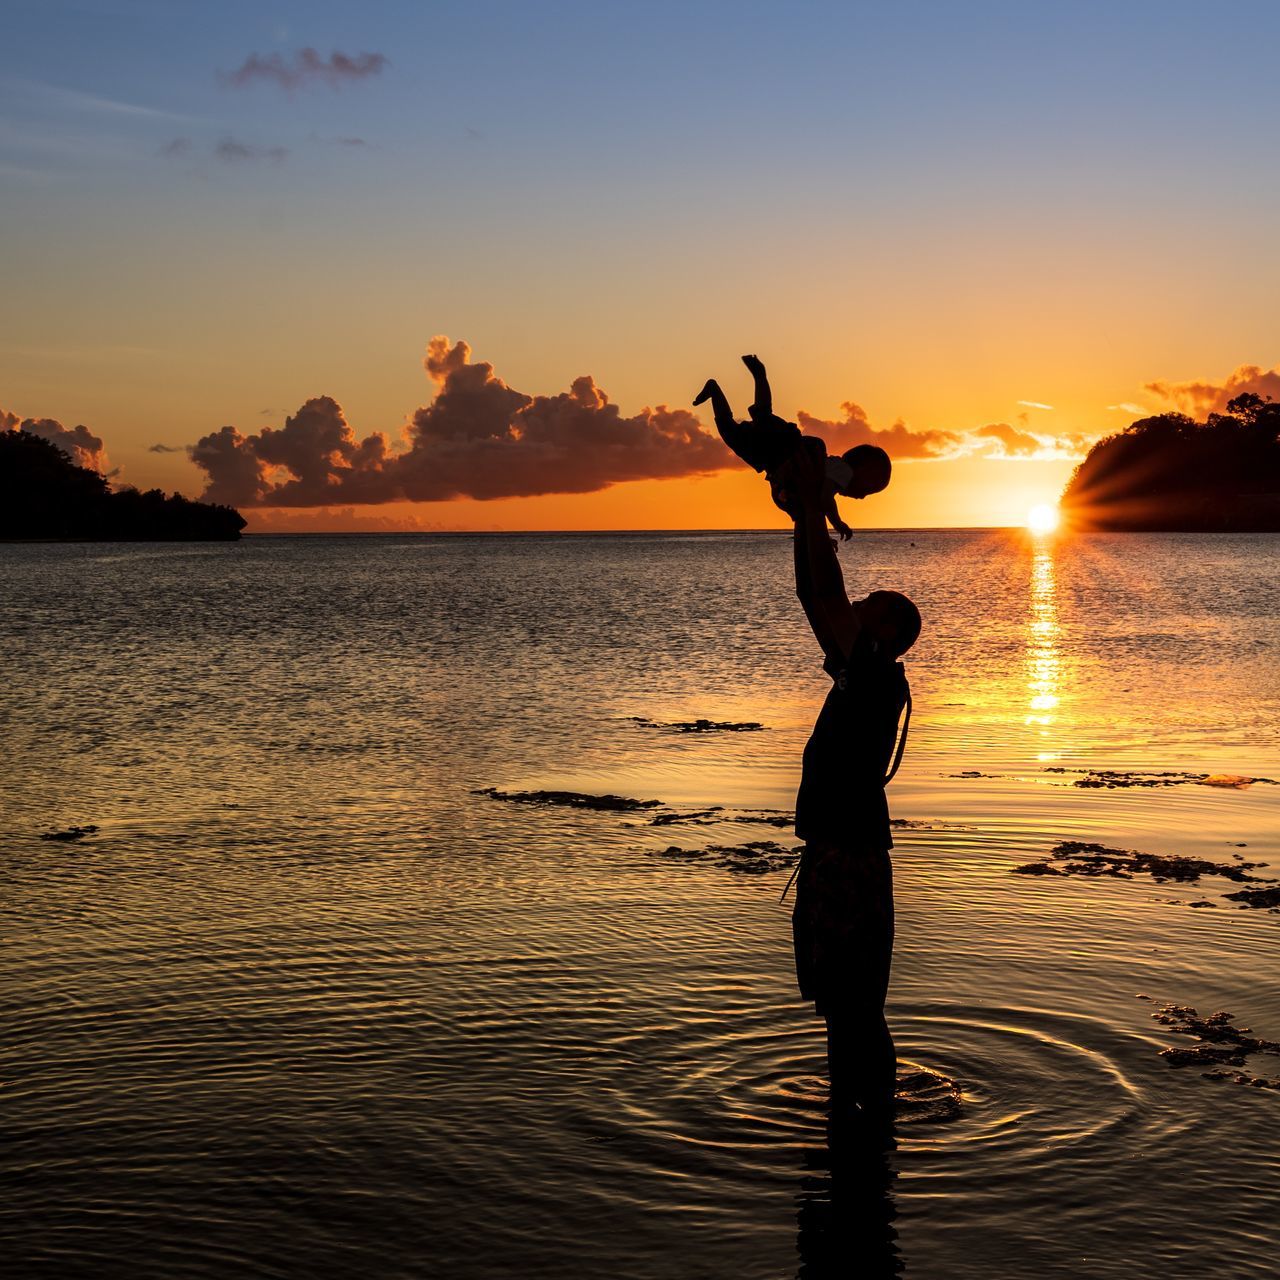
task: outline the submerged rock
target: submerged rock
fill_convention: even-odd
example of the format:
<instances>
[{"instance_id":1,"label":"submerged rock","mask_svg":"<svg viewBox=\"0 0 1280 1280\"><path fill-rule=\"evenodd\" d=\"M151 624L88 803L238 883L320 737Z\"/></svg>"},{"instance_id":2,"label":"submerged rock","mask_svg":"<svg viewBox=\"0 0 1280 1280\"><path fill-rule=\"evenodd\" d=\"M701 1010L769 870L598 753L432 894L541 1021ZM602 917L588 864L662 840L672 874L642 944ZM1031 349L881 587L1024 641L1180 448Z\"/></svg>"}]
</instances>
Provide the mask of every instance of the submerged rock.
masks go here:
<instances>
[{"instance_id":1,"label":"submerged rock","mask_svg":"<svg viewBox=\"0 0 1280 1280\"><path fill-rule=\"evenodd\" d=\"M1260 880L1247 873L1268 864L1241 860L1227 864L1183 856L1150 854L1141 851L1112 848L1094 842L1066 841L1058 844L1043 861L1013 868L1014 874L1035 875L1069 875L1133 879L1136 874L1148 874L1158 883L1170 882L1198 883L1201 876L1212 875L1239 882Z\"/></svg>"},{"instance_id":2,"label":"submerged rock","mask_svg":"<svg viewBox=\"0 0 1280 1280\"><path fill-rule=\"evenodd\" d=\"M1230 774L1214 774L1178 771L1113 770L1048 766L1043 772L1063 775L1080 774L1071 785L1085 789L1151 788L1196 784L1232 789L1241 789L1256 784L1277 785L1274 779Z\"/></svg>"},{"instance_id":3,"label":"submerged rock","mask_svg":"<svg viewBox=\"0 0 1280 1280\"><path fill-rule=\"evenodd\" d=\"M58 831L49 831L40 835L40 840L66 842L77 841L89 835L97 833L99 829L97 825L86 825L82 826L74 826Z\"/></svg>"},{"instance_id":4,"label":"submerged rock","mask_svg":"<svg viewBox=\"0 0 1280 1280\"><path fill-rule=\"evenodd\" d=\"M650 819L649 826L665 826L678 824L701 825L710 825L718 823L738 823L766 825L781 828L792 826L794 822L794 813L790 811L774 810L735 810L716 805L706 809L687 812L675 812L659 814Z\"/></svg>"},{"instance_id":5,"label":"submerged rock","mask_svg":"<svg viewBox=\"0 0 1280 1280\"><path fill-rule=\"evenodd\" d=\"M1280 1043L1253 1036L1249 1027L1234 1026L1234 1015L1223 1010L1202 1018L1194 1007L1165 1004L1151 1016L1178 1034L1197 1037L1197 1043L1188 1048L1172 1047L1161 1051L1160 1056L1174 1066L1245 1066L1250 1054L1280 1055ZM1263 1077L1253 1077L1241 1072L1214 1071L1205 1073L1206 1078L1225 1079L1255 1087L1280 1088L1280 1082Z\"/></svg>"},{"instance_id":6,"label":"submerged rock","mask_svg":"<svg viewBox=\"0 0 1280 1280\"><path fill-rule=\"evenodd\" d=\"M1280 886L1263 888L1247 889L1226 894L1226 898L1242 902L1242 906L1249 908L1272 909L1280 908Z\"/></svg>"},{"instance_id":7,"label":"submerged rock","mask_svg":"<svg viewBox=\"0 0 1280 1280\"><path fill-rule=\"evenodd\" d=\"M745 732L761 731L765 729L764 725L758 722L722 722L701 718L692 721L674 722L661 722L640 716L632 716L627 719L636 724L672 733Z\"/></svg>"},{"instance_id":8,"label":"submerged rock","mask_svg":"<svg viewBox=\"0 0 1280 1280\"><path fill-rule=\"evenodd\" d=\"M472 794L511 802L602 811L619 811L628 812L661 807L662 802L657 800L641 800L613 795L595 795L565 791L546 790L505 792L490 787L473 790Z\"/></svg>"},{"instance_id":9,"label":"submerged rock","mask_svg":"<svg viewBox=\"0 0 1280 1280\"><path fill-rule=\"evenodd\" d=\"M675 812L656 815L650 821L649 825L656 826L663 826L684 823L700 825L723 820L723 806L713 806L708 809L685 813Z\"/></svg>"},{"instance_id":10,"label":"submerged rock","mask_svg":"<svg viewBox=\"0 0 1280 1280\"><path fill-rule=\"evenodd\" d=\"M750 841L739 845L710 845L700 849L688 849L678 846L671 846L654 854L658 857L678 861L703 861L726 870L746 874L761 874L793 867L797 861L803 846L798 845L788 848L774 841Z\"/></svg>"}]
</instances>

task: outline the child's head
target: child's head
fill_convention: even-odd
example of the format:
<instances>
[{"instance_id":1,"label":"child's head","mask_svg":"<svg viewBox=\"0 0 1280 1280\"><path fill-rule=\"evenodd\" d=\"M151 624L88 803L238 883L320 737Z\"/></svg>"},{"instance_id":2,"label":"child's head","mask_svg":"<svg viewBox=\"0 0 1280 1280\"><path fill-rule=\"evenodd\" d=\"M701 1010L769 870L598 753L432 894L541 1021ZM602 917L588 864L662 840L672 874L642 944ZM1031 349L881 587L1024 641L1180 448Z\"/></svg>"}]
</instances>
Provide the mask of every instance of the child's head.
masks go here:
<instances>
[{"instance_id":1,"label":"child's head","mask_svg":"<svg viewBox=\"0 0 1280 1280\"><path fill-rule=\"evenodd\" d=\"M891 473L891 464L888 454L880 447L868 444L862 444L848 450L842 455L842 459L850 469L850 478L837 488L837 492L847 496L859 498L884 490L890 481Z\"/></svg>"},{"instance_id":2,"label":"child's head","mask_svg":"<svg viewBox=\"0 0 1280 1280\"><path fill-rule=\"evenodd\" d=\"M921 618L917 607L907 596L895 591L874 591L856 604L861 627L889 657L898 658L914 644L921 631Z\"/></svg>"}]
</instances>

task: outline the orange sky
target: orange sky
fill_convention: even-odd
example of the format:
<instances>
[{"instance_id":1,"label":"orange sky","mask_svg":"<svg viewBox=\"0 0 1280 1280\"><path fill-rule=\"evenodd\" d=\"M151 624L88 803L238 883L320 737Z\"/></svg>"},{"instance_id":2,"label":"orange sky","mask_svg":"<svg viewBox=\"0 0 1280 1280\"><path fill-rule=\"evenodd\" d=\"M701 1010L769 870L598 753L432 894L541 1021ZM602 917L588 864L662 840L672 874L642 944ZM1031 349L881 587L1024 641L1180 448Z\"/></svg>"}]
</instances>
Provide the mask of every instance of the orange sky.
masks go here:
<instances>
[{"instance_id":1,"label":"orange sky","mask_svg":"<svg viewBox=\"0 0 1280 1280\"><path fill-rule=\"evenodd\" d=\"M738 355L755 350L767 360L782 416L844 422L853 402L867 431L905 430L890 490L844 509L852 525L911 527L1020 524L1030 507L1056 498L1087 443L1153 411L1213 408L1239 366L1259 366L1234 386L1275 390L1279 183L1273 156L1277 94L1269 40L1224 41L1215 10L1132 5L1067 17L1061 6L1001 6L990 24L976 10L933 31L895 6L826 6L814 21L693 6L666 22L641 9L541 10L537 24L447 22L418 6L379 15L297 6L294 31L252 10L200 20L198 38L159 28L143 11L111 14L88 37L53 4L21 7L8 33L22 80L0 78L7 122L0 134L0 413L84 426L103 441L117 482L200 495L206 480L186 450L227 426L254 441L321 395L339 404L354 442L382 432L392 452L406 448L405 428L437 392L421 362L433 334L464 340L510 389L549 403L587 374L632 425L663 405L684 411L707 376L720 378L741 416L751 393ZM244 504L252 528L556 529L773 527L781 522L758 478L741 468L698 478L616 482L589 494L291 509L279 515ZM306 44L387 55L344 84L296 71ZM294 75L227 76L243 65L295 67ZM601 481L654 471L620 465ZM706 56L730 38L732 57Z\"/></svg>"}]
</instances>

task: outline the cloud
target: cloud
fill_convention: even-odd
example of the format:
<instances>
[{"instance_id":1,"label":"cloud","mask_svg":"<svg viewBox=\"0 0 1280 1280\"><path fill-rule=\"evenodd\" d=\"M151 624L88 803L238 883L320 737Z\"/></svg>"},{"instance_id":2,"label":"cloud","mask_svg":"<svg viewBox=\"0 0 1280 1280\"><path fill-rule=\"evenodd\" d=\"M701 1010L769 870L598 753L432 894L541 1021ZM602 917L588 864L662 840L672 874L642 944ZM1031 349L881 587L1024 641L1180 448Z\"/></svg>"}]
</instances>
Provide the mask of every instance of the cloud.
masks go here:
<instances>
[{"instance_id":1,"label":"cloud","mask_svg":"<svg viewBox=\"0 0 1280 1280\"><path fill-rule=\"evenodd\" d=\"M1027 456L1038 451L1042 446L1041 438L1032 433L1020 430L1006 423L993 423L976 429L971 434L979 440L993 440L997 442L1003 455L1007 457L1020 456Z\"/></svg>"},{"instance_id":2,"label":"cloud","mask_svg":"<svg viewBox=\"0 0 1280 1280\"><path fill-rule=\"evenodd\" d=\"M838 420L822 420L801 409L796 418L803 432L823 437L831 454L842 453L859 444L873 444L882 447L894 458L938 458L961 452L964 438L958 433L937 429L912 429L900 420L887 428L872 427L864 408L851 401L846 401L841 406L844 416Z\"/></svg>"},{"instance_id":3,"label":"cloud","mask_svg":"<svg viewBox=\"0 0 1280 1280\"><path fill-rule=\"evenodd\" d=\"M1150 412L1144 407L1131 402L1123 402L1106 406L1108 411L1117 412L1121 412L1138 417L1147 416Z\"/></svg>"},{"instance_id":4,"label":"cloud","mask_svg":"<svg viewBox=\"0 0 1280 1280\"><path fill-rule=\"evenodd\" d=\"M77 110L124 116L186 121L193 119L189 115L105 97L19 77L6 77L7 83L23 90L25 94L38 98L42 98L54 105Z\"/></svg>"},{"instance_id":5,"label":"cloud","mask_svg":"<svg viewBox=\"0 0 1280 1280\"><path fill-rule=\"evenodd\" d=\"M822 420L802 410L797 419L803 431L823 437L830 453L840 453L858 444L874 444L884 448L894 460L938 460L978 454L993 458L1045 460L1082 457L1092 442L1093 437L1070 433L1039 433L1018 428L1006 423L994 423L964 430L913 428L900 420L887 428L874 428L864 410L853 401L842 404L844 417L838 420Z\"/></svg>"},{"instance_id":6,"label":"cloud","mask_svg":"<svg viewBox=\"0 0 1280 1280\"><path fill-rule=\"evenodd\" d=\"M95 436L83 425L68 429L55 419L19 419L17 414L0 410L0 429L24 431L53 443L69 456L75 464L107 474L108 461L103 440Z\"/></svg>"},{"instance_id":7,"label":"cloud","mask_svg":"<svg viewBox=\"0 0 1280 1280\"><path fill-rule=\"evenodd\" d=\"M1020 399L1016 402L1022 406L1036 409L1053 411L1054 406L1046 403Z\"/></svg>"},{"instance_id":8,"label":"cloud","mask_svg":"<svg viewBox=\"0 0 1280 1280\"><path fill-rule=\"evenodd\" d=\"M230 137L226 137L219 141L213 149L214 156L225 162L258 161L268 161L272 163L281 163L289 154L288 149L282 146L273 146L267 147L244 143Z\"/></svg>"},{"instance_id":9,"label":"cloud","mask_svg":"<svg viewBox=\"0 0 1280 1280\"><path fill-rule=\"evenodd\" d=\"M972 450L985 452L986 456L997 458L1035 460L1082 458L1096 437L1077 433L1044 434L1017 428L1007 423L991 423L967 432Z\"/></svg>"},{"instance_id":10,"label":"cloud","mask_svg":"<svg viewBox=\"0 0 1280 1280\"><path fill-rule=\"evenodd\" d=\"M273 83L287 91L317 83L324 83L333 88L381 74L390 62L384 54L367 52L353 55L335 51L325 60L312 48L303 48L287 60L278 53L267 55L251 54L239 68L232 72L219 74L223 83L235 87L246 87L258 82Z\"/></svg>"},{"instance_id":11,"label":"cloud","mask_svg":"<svg viewBox=\"0 0 1280 1280\"><path fill-rule=\"evenodd\" d=\"M230 425L203 437L189 452L208 478L205 499L240 506L306 507L462 498L487 499L596 491L624 481L706 474L733 464L732 456L690 411L662 406L625 417L589 376L576 378L568 391L552 396L531 396L509 387L487 362L472 363L469 345L438 336L429 343L423 365L438 389L433 402L413 412L404 433L404 448L396 453L382 431L358 439L336 401L324 395L307 401L282 427L245 435Z\"/></svg>"},{"instance_id":12,"label":"cloud","mask_svg":"<svg viewBox=\"0 0 1280 1280\"><path fill-rule=\"evenodd\" d=\"M183 453L187 452L186 448L182 446L175 446L158 443L148 447L148 452L161 454L170 453Z\"/></svg>"},{"instance_id":13,"label":"cloud","mask_svg":"<svg viewBox=\"0 0 1280 1280\"><path fill-rule=\"evenodd\" d=\"M1254 365L1239 365L1222 383L1200 380L1182 382L1156 381L1145 384L1144 389L1172 404L1180 411L1201 418L1211 412L1225 412L1228 401L1249 391L1280 402L1280 367L1270 370Z\"/></svg>"}]
</instances>

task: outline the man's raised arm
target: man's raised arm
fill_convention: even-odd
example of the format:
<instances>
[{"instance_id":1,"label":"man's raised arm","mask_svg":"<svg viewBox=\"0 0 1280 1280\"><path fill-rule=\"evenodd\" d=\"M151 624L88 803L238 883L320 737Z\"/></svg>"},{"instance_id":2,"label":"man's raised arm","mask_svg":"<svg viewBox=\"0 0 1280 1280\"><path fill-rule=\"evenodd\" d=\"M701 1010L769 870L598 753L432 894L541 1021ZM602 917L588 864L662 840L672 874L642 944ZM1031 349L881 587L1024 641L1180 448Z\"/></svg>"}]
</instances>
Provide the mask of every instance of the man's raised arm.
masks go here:
<instances>
[{"instance_id":1,"label":"man's raised arm","mask_svg":"<svg viewBox=\"0 0 1280 1280\"><path fill-rule=\"evenodd\" d=\"M823 504L827 496L825 472L809 455L807 450L801 449L786 464L787 488L801 503L796 518L795 564L797 592L816 636L827 653L849 654L860 631L859 619L848 598L836 552L827 534Z\"/></svg>"}]
</instances>

